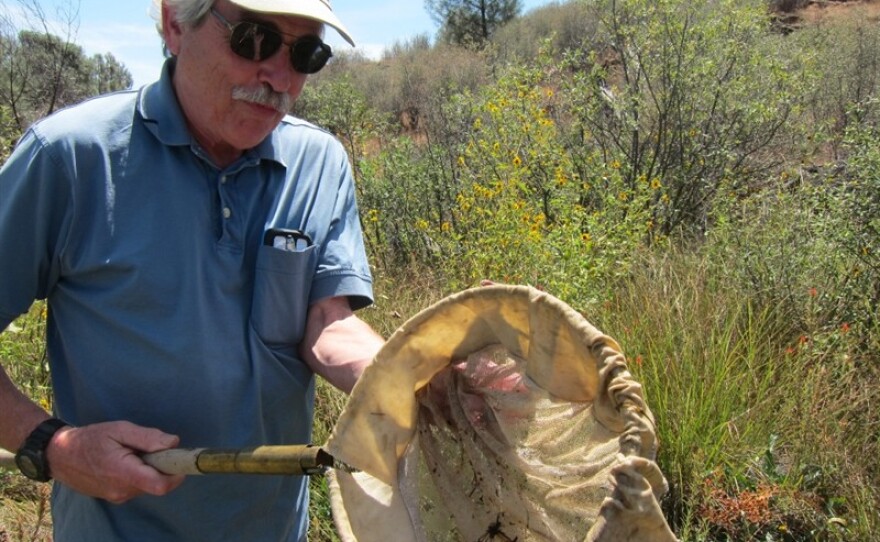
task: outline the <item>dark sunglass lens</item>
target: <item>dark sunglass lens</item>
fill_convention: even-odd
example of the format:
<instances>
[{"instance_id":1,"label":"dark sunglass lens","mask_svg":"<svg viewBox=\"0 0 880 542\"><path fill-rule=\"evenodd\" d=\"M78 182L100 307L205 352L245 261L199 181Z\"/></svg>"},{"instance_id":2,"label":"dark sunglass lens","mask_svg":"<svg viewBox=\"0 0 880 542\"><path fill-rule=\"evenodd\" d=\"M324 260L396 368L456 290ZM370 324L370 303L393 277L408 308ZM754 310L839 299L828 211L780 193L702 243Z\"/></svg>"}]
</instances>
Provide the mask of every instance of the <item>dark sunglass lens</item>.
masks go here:
<instances>
[{"instance_id":1,"label":"dark sunglass lens","mask_svg":"<svg viewBox=\"0 0 880 542\"><path fill-rule=\"evenodd\" d=\"M280 47L282 43L282 38L280 34L258 24L249 22L242 22L235 25L230 38L230 45L234 53L244 58L254 61L261 61L272 56Z\"/></svg>"},{"instance_id":2,"label":"dark sunglass lens","mask_svg":"<svg viewBox=\"0 0 880 542\"><path fill-rule=\"evenodd\" d=\"M299 40L291 45L291 63L294 69L298 72L306 74L312 74L321 70L332 56L331 48L316 37L307 37Z\"/></svg>"}]
</instances>

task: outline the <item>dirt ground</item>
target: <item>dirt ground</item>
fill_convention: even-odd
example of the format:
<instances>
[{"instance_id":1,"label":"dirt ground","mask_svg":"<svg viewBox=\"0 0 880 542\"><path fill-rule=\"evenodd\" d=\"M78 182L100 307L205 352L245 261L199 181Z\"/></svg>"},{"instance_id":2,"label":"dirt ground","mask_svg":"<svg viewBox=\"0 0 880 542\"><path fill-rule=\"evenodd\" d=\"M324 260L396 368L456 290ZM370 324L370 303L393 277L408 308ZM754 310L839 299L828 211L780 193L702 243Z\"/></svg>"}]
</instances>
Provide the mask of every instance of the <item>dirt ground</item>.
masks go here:
<instances>
[{"instance_id":1,"label":"dirt ground","mask_svg":"<svg viewBox=\"0 0 880 542\"><path fill-rule=\"evenodd\" d=\"M880 0L814 0L792 14L795 19L789 22L796 24L820 24L832 21L836 18L858 16L866 21L876 23L880 22Z\"/></svg>"}]
</instances>

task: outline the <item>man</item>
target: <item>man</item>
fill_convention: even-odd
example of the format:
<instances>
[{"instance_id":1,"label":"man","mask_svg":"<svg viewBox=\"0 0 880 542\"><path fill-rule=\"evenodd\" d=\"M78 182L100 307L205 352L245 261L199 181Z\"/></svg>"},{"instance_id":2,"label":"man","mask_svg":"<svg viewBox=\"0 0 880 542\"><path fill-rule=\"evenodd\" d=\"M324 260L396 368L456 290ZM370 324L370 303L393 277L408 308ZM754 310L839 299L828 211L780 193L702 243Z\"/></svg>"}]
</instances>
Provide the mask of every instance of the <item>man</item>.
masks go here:
<instances>
[{"instance_id":1,"label":"man","mask_svg":"<svg viewBox=\"0 0 880 542\"><path fill-rule=\"evenodd\" d=\"M142 463L138 454L176 447L233 447L310 442L315 372L348 391L384 341L351 312L372 302L372 286L359 226L349 163L340 144L327 133L284 114L311 74L331 56L321 39L325 23L352 41L326 0L163 0L159 6L161 31L169 57L159 81L142 89L93 99L37 123L25 135L0 173L0 330L41 297L49 300L47 343L58 421L25 397L0 369L0 446L17 451L32 478L54 477L53 508L56 541L306 540L308 488L304 477L217 476L191 477L167 476Z\"/></svg>"}]
</instances>

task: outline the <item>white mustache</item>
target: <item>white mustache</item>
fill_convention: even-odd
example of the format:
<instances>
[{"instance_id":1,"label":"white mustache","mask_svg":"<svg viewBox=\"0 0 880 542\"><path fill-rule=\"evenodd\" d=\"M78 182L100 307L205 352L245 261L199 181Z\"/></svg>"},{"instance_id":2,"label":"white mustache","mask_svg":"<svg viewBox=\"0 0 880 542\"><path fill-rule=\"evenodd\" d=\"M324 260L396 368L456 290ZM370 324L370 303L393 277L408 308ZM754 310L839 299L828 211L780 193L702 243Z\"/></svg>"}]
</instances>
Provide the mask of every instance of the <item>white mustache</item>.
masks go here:
<instances>
[{"instance_id":1,"label":"white mustache","mask_svg":"<svg viewBox=\"0 0 880 542\"><path fill-rule=\"evenodd\" d=\"M289 112L293 104L293 100L289 94L276 92L266 86L254 87L235 86L232 91L232 98L236 100L253 103L274 109L285 114Z\"/></svg>"}]
</instances>

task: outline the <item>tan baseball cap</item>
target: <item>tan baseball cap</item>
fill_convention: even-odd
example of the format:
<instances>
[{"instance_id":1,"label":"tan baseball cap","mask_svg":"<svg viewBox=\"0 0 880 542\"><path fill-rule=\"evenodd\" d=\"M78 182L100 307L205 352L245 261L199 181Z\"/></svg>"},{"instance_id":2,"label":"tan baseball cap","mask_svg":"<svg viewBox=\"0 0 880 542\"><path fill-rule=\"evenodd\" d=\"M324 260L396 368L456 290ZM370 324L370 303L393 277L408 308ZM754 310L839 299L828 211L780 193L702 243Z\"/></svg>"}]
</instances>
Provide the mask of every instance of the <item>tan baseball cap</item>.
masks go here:
<instances>
[{"instance_id":1,"label":"tan baseball cap","mask_svg":"<svg viewBox=\"0 0 880 542\"><path fill-rule=\"evenodd\" d=\"M318 21L333 27L350 45L355 46L354 41L345 27L333 12L331 7L330 0L230 0L230 2L244 9L255 12L298 16Z\"/></svg>"}]
</instances>

